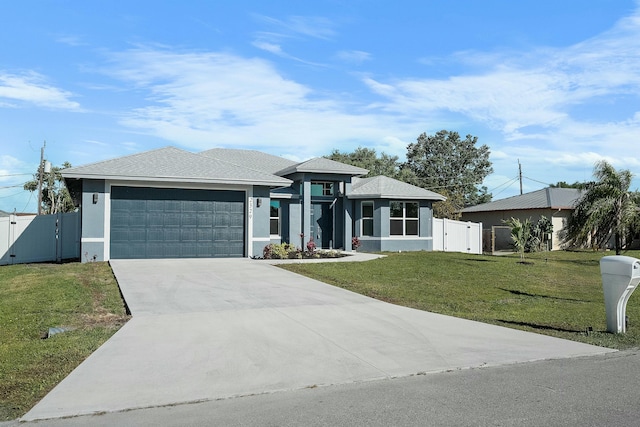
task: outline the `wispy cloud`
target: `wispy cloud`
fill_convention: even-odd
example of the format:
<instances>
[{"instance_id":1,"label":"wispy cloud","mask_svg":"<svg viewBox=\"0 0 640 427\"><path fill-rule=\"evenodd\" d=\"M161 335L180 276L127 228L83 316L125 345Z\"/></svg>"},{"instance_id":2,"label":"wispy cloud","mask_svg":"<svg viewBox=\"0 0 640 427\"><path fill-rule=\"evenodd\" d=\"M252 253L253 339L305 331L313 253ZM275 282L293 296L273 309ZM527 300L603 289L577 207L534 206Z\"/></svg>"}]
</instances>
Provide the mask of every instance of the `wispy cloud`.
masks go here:
<instances>
[{"instance_id":1,"label":"wispy cloud","mask_svg":"<svg viewBox=\"0 0 640 427\"><path fill-rule=\"evenodd\" d=\"M614 121L606 119L606 102L613 102L624 97L630 105L640 106L640 12L636 11L633 15L621 20L610 30L590 39L566 48L541 48L528 52L466 52L449 58L453 62L464 60L466 73L442 79L424 78L399 78L388 80L365 76L362 81L382 100L377 105L390 113L403 114L421 114L456 113L502 134L504 139L514 145L501 148L506 152L513 152L516 146L548 144L556 150L567 150L567 154L553 157L554 162L565 164L591 162L607 153L608 159L622 165L630 165L628 153L635 152L640 133L639 108Z\"/></svg>"},{"instance_id":2,"label":"wispy cloud","mask_svg":"<svg viewBox=\"0 0 640 427\"><path fill-rule=\"evenodd\" d=\"M341 104L327 95L314 92L311 88L282 77L270 62L258 59L248 59L228 54L214 53L178 53L166 51L138 49L113 55L114 67L111 72L113 76L148 93L147 97L152 105L129 112L120 119L126 125L192 148L208 148L214 145L247 147L272 148L285 155L288 149L299 155L322 155L333 147L326 147L327 141L381 141L388 134L379 132L386 120L369 113L359 115L352 106Z\"/></svg>"},{"instance_id":3,"label":"wispy cloud","mask_svg":"<svg viewBox=\"0 0 640 427\"><path fill-rule=\"evenodd\" d=\"M84 41L82 37L76 35L64 34L54 35L54 39L59 43L74 47L83 46L87 45L86 41Z\"/></svg>"},{"instance_id":4,"label":"wispy cloud","mask_svg":"<svg viewBox=\"0 0 640 427\"><path fill-rule=\"evenodd\" d=\"M350 50L348 51L339 51L335 56L338 60L349 63L361 64L362 63L371 60L371 54L367 52L356 50Z\"/></svg>"},{"instance_id":5,"label":"wispy cloud","mask_svg":"<svg viewBox=\"0 0 640 427\"><path fill-rule=\"evenodd\" d=\"M628 116L606 121L600 114L603 99L622 96L632 99L631 105L640 105L640 26L637 14L618 23L612 30L578 44L561 49L542 48L520 54L512 52L465 52L467 73L445 78L406 78L382 79L364 73L361 82L371 96L358 98L320 91L283 76L271 61L218 52L183 52L146 47L113 54L109 74L145 96L150 105L123 113L120 122L132 129L194 149L205 149L214 146L230 146L261 149L292 158L304 158L328 153L332 148L347 150L363 145L400 156L421 132L434 132L442 128L477 134L474 129L486 130L487 138L481 141L493 148L495 167L514 168L516 158L524 159L535 177L552 168L585 172L589 178L594 160L606 158L619 167L639 167L628 155L637 151L637 137L640 133L640 109L631 110ZM257 41L259 47L278 55L287 55L279 41ZM366 52L343 52L343 59L368 60ZM495 133L503 143L494 144L490 137ZM454 55L448 60L459 63L461 56ZM498 66L486 57L500 58Z\"/></svg>"},{"instance_id":6,"label":"wispy cloud","mask_svg":"<svg viewBox=\"0 0 640 427\"><path fill-rule=\"evenodd\" d=\"M291 16L283 20L263 15L254 15L254 19L267 28L264 30L256 32L252 44L253 46L281 57L304 63L310 65L322 65L289 53L283 46L284 44L293 40L297 41L310 39L323 40L329 40L336 35L331 21L324 17Z\"/></svg>"},{"instance_id":7,"label":"wispy cloud","mask_svg":"<svg viewBox=\"0 0 640 427\"><path fill-rule=\"evenodd\" d=\"M73 94L67 91L60 89L48 84L44 76L34 72L30 72L21 75L5 73L0 73L0 106L7 108L17 108L26 105L33 105L44 108L77 111L81 111L80 104L72 100Z\"/></svg>"},{"instance_id":8,"label":"wispy cloud","mask_svg":"<svg viewBox=\"0 0 640 427\"><path fill-rule=\"evenodd\" d=\"M334 28L333 22L324 17L314 16L291 16L283 20L277 19L272 17L261 15L255 15L255 19L270 27L273 31L269 34L285 37L303 36L326 40L330 39L336 35Z\"/></svg>"}]
</instances>

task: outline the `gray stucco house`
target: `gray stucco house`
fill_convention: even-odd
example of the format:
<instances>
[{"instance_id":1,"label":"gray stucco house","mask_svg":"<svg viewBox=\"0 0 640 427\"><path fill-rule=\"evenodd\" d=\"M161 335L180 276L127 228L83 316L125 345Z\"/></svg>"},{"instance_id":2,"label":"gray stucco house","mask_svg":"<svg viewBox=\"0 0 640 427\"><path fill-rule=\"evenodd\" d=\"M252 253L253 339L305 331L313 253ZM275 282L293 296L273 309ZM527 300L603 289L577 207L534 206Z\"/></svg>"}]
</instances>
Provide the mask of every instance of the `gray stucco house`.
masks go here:
<instances>
[{"instance_id":1,"label":"gray stucco house","mask_svg":"<svg viewBox=\"0 0 640 427\"><path fill-rule=\"evenodd\" d=\"M504 221L512 217L522 220L530 219L534 223L543 215L551 220L553 227L553 234L551 240L551 250L557 250L562 249L561 233L565 226L567 219L573 211L575 205L581 196L581 191L577 189L565 188L545 188L532 192L465 208L461 212L463 221L480 222L487 228L505 226Z\"/></svg>"},{"instance_id":2,"label":"gray stucco house","mask_svg":"<svg viewBox=\"0 0 640 427\"><path fill-rule=\"evenodd\" d=\"M312 238L318 247L351 250L352 237L358 236L363 251L432 250L432 203L445 199L439 194L386 177L360 178L367 170L322 158L298 162L252 150L214 149L196 154L172 147L154 150L64 170L62 174L81 212L81 249L82 259L233 257L261 256L266 244L286 242L302 247Z\"/></svg>"}]
</instances>

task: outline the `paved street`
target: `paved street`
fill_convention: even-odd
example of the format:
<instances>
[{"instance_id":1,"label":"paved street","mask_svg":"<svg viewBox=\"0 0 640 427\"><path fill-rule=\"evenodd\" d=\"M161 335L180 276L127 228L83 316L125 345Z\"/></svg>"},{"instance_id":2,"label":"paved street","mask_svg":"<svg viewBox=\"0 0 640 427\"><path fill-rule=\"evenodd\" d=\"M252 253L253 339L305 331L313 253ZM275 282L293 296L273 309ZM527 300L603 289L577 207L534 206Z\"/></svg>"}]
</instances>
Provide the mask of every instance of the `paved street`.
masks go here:
<instances>
[{"instance_id":1,"label":"paved street","mask_svg":"<svg viewBox=\"0 0 640 427\"><path fill-rule=\"evenodd\" d=\"M507 426L511 427L562 426L598 427L603 426L638 426L640 422L640 355L637 350L595 356L453 371L393 379L389 379L273 393L198 403L21 424L14 422L2 426L100 427L115 426L369 426Z\"/></svg>"}]
</instances>

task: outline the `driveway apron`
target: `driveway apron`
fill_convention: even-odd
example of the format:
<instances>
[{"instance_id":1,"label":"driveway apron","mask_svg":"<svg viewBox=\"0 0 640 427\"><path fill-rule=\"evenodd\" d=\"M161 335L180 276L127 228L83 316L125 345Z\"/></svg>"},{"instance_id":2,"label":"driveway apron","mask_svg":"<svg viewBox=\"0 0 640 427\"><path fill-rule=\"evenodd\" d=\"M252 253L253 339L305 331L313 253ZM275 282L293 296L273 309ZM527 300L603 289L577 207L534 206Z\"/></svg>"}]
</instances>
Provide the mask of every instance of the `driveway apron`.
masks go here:
<instances>
[{"instance_id":1,"label":"driveway apron","mask_svg":"<svg viewBox=\"0 0 640 427\"><path fill-rule=\"evenodd\" d=\"M411 309L378 301L286 271L265 262L246 259L189 259L185 260L111 260L112 267L133 318L66 378L27 414L22 420L44 419L167 405L337 384L406 376L432 372L606 353L612 350L536 334Z\"/></svg>"}]
</instances>

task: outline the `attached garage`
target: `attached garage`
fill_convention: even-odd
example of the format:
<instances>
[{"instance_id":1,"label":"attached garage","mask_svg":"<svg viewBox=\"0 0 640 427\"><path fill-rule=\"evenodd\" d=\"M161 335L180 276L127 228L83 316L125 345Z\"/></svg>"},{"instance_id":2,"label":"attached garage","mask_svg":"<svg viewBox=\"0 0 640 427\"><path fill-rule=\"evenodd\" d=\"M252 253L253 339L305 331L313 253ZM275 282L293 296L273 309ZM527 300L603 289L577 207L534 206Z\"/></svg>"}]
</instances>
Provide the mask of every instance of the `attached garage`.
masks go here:
<instances>
[{"instance_id":1,"label":"attached garage","mask_svg":"<svg viewBox=\"0 0 640 427\"><path fill-rule=\"evenodd\" d=\"M113 186L111 190L110 231L110 259L224 257L245 257L245 192L229 190L208 190Z\"/></svg>"}]
</instances>

